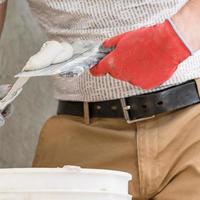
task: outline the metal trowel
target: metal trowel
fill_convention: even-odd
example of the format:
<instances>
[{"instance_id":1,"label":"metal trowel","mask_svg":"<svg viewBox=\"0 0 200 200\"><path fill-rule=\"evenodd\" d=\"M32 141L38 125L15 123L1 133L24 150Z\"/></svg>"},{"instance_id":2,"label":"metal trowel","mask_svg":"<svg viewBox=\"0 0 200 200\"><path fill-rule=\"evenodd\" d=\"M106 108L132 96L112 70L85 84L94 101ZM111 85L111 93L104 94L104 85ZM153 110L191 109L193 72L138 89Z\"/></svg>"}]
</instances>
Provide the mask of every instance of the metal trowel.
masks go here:
<instances>
[{"instance_id":1,"label":"metal trowel","mask_svg":"<svg viewBox=\"0 0 200 200\"><path fill-rule=\"evenodd\" d=\"M22 91L23 86L24 86L31 77L44 76L50 76L57 75L71 77L76 76L81 74L86 70L90 68L95 65L109 53L115 48L105 48L102 46L97 45L84 51L84 52L77 54L76 54L70 59L64 62L58 64L54 64L42 69L29 71L25 71L21 72L14 77L18 78L6 96L1 100L0 101L0 112L1 112L11 103L17 98Z\"/></svg>"},{"instance_id":2,"label":"metal trowel","mask_svg":"<svg viewBox=\"0 0 200 200\"><path fill-rule=\"evenodd\" d=\"M109 53L115 48L105 48L101 45L97 45L84 51L84 52L77 54L76 54L71 58L66 61L57 64L53 64L47 67L41 69L29 71L25 71L21 72L14 77L28 77L47 76L52 76L57 75L73 77L81 74L86 70L90 68L95 65Z\"/></svg>"}]
</instances>

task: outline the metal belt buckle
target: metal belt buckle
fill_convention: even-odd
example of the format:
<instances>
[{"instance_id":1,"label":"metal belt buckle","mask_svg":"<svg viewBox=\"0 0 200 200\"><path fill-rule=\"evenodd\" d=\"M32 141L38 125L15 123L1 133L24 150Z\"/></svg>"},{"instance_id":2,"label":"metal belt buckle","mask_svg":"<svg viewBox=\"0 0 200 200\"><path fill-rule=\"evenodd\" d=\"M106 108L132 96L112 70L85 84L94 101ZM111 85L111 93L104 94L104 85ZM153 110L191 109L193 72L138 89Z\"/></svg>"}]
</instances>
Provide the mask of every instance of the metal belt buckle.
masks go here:
<instances>
[{"instance_id":1,"label":"metal belt buckle","mask_svg":"<svg viewBox=\"0 0 200 200\"><path fill-rule=\"evenodd\" d=\"M148 117L138 119L132 120L131 119L129 113L130 108L131 110L131 106L126 104L126 102L125 98L121 98L120 100L124 116L125 119L128 124L129 124L137 122L143 121L154 118L155 116L155 115Z\"/></svg>"}]
</instances>

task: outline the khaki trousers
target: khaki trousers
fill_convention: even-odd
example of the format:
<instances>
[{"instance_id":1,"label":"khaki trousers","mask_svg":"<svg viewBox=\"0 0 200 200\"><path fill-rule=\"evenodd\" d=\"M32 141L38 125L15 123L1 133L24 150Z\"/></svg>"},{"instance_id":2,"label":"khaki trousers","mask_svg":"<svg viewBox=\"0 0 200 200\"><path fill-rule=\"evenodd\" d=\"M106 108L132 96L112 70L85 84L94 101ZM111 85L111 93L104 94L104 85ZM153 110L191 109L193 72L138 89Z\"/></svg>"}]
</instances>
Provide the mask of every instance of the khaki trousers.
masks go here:
<instances>
[{"instance_id":1,"label":"khaki trousers","mask_svg":"<svg viewBox=\"0 0 200 200\"><path fill-rule=\"evenodd\" d=\"M133 196L135 200L196 200L200 200L200 103L181 110L165 114L158 115L153 119L132 124L127 124L124 119L116 119L98 118L92 119L90 125L83 124L83 118L72 116L55 116L48 120L42 129L34 161L33 162L33 167L55 167L67 165L78 165L82 167L93 168L102 168L126 171L133 175L133 180L130 184L130 192Z\"/></svg>"}]
</instances>

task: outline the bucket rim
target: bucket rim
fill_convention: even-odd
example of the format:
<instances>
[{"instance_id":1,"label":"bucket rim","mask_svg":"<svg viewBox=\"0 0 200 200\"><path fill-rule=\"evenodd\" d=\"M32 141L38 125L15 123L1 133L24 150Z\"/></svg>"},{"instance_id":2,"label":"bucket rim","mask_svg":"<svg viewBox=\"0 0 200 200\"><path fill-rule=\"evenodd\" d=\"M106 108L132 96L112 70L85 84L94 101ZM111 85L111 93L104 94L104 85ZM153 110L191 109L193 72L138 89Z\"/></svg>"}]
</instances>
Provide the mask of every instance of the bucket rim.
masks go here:
<instances>
[{"instance_id":1,"label":"bucket rim","mask_svg":"<svg viewBox=\"0 0 200 200\"><path fill-rule=\"evenodd\" d=\"M51 173L57 173L76 174L93 174L108 175L112 175L126 177L130 180L132 179L132 175L129 173L121 171L104 169L96 169L84 168L76 169L70 168L72 169L66 168L2 168L4 169L0 169L0 175L9 174L33 174L42 173L46 174Z\"/></svg>"},{"instance_id":2,"label":"bucket rim","mask_svg":"<svg viewBox=\"0 0 200 200\"><path fill-rule=\"evenodd\" d=\"M45 189L41 190L43 189L38 190L34 189L26 190L13 190L13 189L11 190L7 189L9 190L5 190L1 191L0 189L0 194L7 193L20 193L18 194L23 193L50 193L54 194L52 193L73 194L90 195L96 195L94 194L101 195L109 195L125 197L131 197L133 196L129 194L117 193L106 191L89 191L85 190L87 191L79 190L71 190L55 189L52 190L48 189L50 190Z\"/></svg>"}]
</instances>

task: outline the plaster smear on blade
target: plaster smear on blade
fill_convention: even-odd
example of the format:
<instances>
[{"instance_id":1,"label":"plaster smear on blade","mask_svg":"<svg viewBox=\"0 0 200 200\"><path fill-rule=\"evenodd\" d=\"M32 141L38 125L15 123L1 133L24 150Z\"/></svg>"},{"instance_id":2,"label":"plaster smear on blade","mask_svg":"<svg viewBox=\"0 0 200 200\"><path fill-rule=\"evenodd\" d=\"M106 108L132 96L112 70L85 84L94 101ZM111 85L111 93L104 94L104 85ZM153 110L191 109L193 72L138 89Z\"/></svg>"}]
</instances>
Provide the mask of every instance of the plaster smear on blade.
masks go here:
<instances>
[{"instance_id":1,"label":"plaster smear on blade","mask_svg":"<svg viewBox=\"0 0 200 200\"><path fill-rule=\"evenodd\" d=\"M61 43L60 43L56 41L47 41L46 44L45 42L39 52L32 56L28 61L22 71L32 71L45 68L52 64L55 64L67 60L72 57L73 53L73 49L71 45L70 44L65 42Z\"/></svg>"},{"instance_id":2,"label":"plaster smear on blade","mask_svg":"<svg viewBox=\"0 0 200 200\"><path fill-rule=\"evenodd\" d=\"M36 70L29 71L25 71L17 74L15 77L26 77L47 76L51 76L58 75L69 78L78 76L82 74L85 71L89 69L95 65L109 53L114 50L112 49L114 48L105 48L98 44L94 44L89 46L80 52L76 52L74 48L74 53L72 57L69 59L63 62L56 64L49 65L48 67Z\"/></svg>"},{"instance_id":3,"label":"plaster smear on blade","mask_svg":"<svg viewBox=\"0 0 200 200\"><path fill-rule=\"evenodd\" d=\"M52 63L53 64L57 64L65 61L69 59L73 56L73 48L71 44L70 46L70 44L66 42L62 42L61 44L63 48L62 52L58 55L56 56Z\"/></svg>"}]
</instances>

